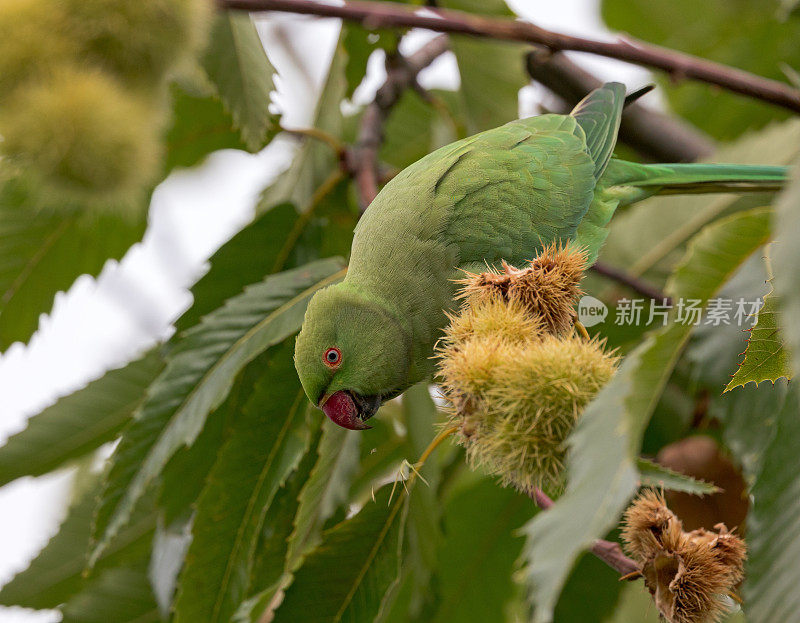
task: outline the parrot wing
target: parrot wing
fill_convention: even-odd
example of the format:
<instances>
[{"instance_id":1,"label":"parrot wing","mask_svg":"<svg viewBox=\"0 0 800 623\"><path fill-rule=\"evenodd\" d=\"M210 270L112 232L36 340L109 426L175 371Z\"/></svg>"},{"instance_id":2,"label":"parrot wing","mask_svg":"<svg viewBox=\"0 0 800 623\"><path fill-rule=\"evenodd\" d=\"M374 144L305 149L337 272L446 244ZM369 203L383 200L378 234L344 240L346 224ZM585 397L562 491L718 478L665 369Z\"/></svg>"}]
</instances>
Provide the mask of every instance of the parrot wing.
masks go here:
<instances>
[{"instance_id":1,"label":"parrot wing","mask_svg":"<svg viewBox=\"0 0 800 623\"><path fill-rule=\"evenodd\" d=\"M574 117L562 115L545 115L516 121L461 142L457 153L451 153L448 163L437 171L434 186L434 202L438 209L448 213L440 239L457 247L460 267L499 263L502 259L519 264L534 257L543 245L555 240L572 238L593 199L596 164L587 150L583 131Z\"/></svg>"},{"instance_id":2,"label":"parrot wing","mask_svg":"<svg viewBox=\"0 0 800 623\"><path fill-rule=\"evenodd\" d=\"M570 114L578 123L585 133L587 150L595 164L594 179L598 180L603 173L611 158L617 139L623 108L625 104L625 87L622 83L610 82L591 92L580 102L576 106Z\"/></svg>"}]
</instances>

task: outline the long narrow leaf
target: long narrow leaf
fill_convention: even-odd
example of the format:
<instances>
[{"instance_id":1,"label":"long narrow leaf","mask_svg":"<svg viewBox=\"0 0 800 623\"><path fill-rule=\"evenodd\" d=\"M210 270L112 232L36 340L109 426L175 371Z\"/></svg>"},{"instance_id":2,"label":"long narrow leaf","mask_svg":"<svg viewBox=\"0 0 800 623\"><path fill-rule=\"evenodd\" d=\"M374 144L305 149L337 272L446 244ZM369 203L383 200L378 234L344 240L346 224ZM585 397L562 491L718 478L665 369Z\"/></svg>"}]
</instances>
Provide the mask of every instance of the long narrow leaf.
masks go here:
<instances>
[{"instance_id":1,"label":"long narrow leaf","mask_svg":"<svg viewBox=\"0 0 800 623\"><path fill-rule=\"evenodd\" d=\"M221 448L225 444L241 414L244 406L253 393L256 382L263 376L263 366L267 364L272 353L268 350L250 362L236 380L224 402L210 414L202 432L191 446L181 448L170 460L160 474L160 492L158 505L165 523L168 525L177 520L182 522L193 513L193 508L205 485L206 479L214 464Z\"/></svg>"},{"instance_id":2,"label":"long narrow leaf","mask_svg":"<svg viewBox=\"0 0 800 623\"><path fill-rule=\"evenodd\" d=\"M212 623L229 620L246 593L262 523L276 492L299 462L308 442L308 431L304 417L307 401L294 371L291 349L283 345L266 367L254 393L248 401L231 437L222 449L198 501L192 532L193 540L186 559L175 607L175 620L179 623L197 621Z\"/></svg>"},{"instance_id":3,"label":"long narrow leaf","mask_svg":"<svg viewBox=\"0 0 800 623\"><path fill-rule=\"evenodd\" d=\"M62 398L28 420L26 429L11 437L0 450L0 486L24 475L36 476L49 472L113 439L127 422L144 397L147 386L156 378L163 368L163 362L157 350L153 350L140 359L122 368L113 370L79 390Z\"/></svg>"},{"instance_id":4,"label":"long narrow leaf","mask_svg":"<svg viewBox=\"0 0 800 623\"><path fill-rule=\"evenodd\" d=\"M294 579L293 573L302 563L306 554L313 550L320 542L323 525L344 502L359 460L359 444L360 436L357 432L344 430L326 419L322 423L321 436L314 453L312 466L292 505L293 517L286 540L279 549L281 558L279 566L273 559L271 570L267 573L262 563L257 584L253 588L258 592L243 604L236 615L236 622L257 623L265 615L270 605L274 608L276 594L284 592Z\"/></svg>"},{"instance_id":5,"label":"long narrow leaf","mask_svg":"<svg viewBox=\"0 0 800 623\"><path fill-rule=\"evenodd\" d=\"M440 452L436 452L421 468L420 475L425 481L426 486L414 487L410 494L408 524L408 553L405 565L412 592L411 605L413 612L417 613L433 607L440 597L435 582L438 565L438 547L445 537L442 533L442 504L438 494L441 477ZM409 460L413 462L423 453L430 442L435 437L438 411L431 397L427 383L421 383L409 389L403 396L402 401L404 421L406 425L409 445Z\"/></svg>"},{"instance_id":6,"label":"long narrow leaf","mask_svg":"<svg viewBox=\"0 0 800 623\"><path fill-rule=\"evenodd\" d=\"M523 545L523 540L517 531L535 512L535 506L527 497L511 489L498 487L492 479L485 478L469 486L463 487L448 500L444 509L445 537L438 545L438 556L441 562L437 576L440 583L441 599L430 620L435 623L480 623L496 620L498 612L504 612L514 593L513 573Z\"/></svg>"},{"instance_id":7,"label":"long narrow leaf","mask_svg":"<svg viewBox=\"0 0 800 623\"><path fill-rule=\"evenodd\" d=\"M321 545L308 556L285 594L283 602L275 613L274 623L337 623L341 621L373 621L391 599L394 586L399 578L401 554L408 498L401 489L390 502L391 485L387 485L377 493L374 501L370 500L358 514L324 532Z\"/></svg>"},{"instance_id":8,"label":"long narrow leaf","mask_svg":"<svg viewBox=\"0 0 800 623\"><path fill-rule=\"evenodd\" d=\"M711 495L721 490L714 485L672 470L649 460L639 458L637 462L641 485L689 493L696 495Z\"/></svg>"},{"instance_id":9,"label":"long narrow leaf","mask_svg":"<svg viewBox=\"0 0 800 623\"><path fill-rule=\"evenodd\" d=\"M39 609L57 607L84 589L87 581L85 574L91 527L91 521L97 497L97 489L93 488L70 508L58 531L25 570L17 574L0 592L0 603ZM156 520L151 504L142 504L140 509L125 529L120 532L97 565L96 572L118 565L138 562L145 563L149 556Z\"/></svg>"},{"instance_id":10,"label":"long narrow leaf","mask_svg":"<svg viewBox=\"0 0 800 623\"><path fill-rule=\"evenodd\" d=\"M145 228L145 205L136 213L110 207L88 211L77 208L58 210L40 210L34 214L30 197L14 183L4 183L0 189L0 351L16 341L27 341L37 328L40 315L50 311L55 293L67 290L81 274L97 275L108 260L120 258L134 242L140 240Z\"/></svg>"},{"instance_id":11,"label":"long narrow leaf","mask_svg":"<svg viewBox=\"0 0 800 623\"><path fill-rule=\"evenodd\" d=\"M326 420L323 424L323 431L319 449L319 457L299 496L299 507L295 521L295 528L290 538L287 557L290 570L296 567L302 557L319 543L320 535L324 523L344 500L358 462L360 437L358 433L347 431Z\"/></svg>"},{"instance_id":12,"label":"long narrow leaf","mask_svg":"<svg viewBox=\"0 0 800 623\"><path fill-rule=\"evenodd\" d=\"M104 571L62 607L63 617L61 623L147 623L156 623L162 620L158 610L152 590L147 577L145 565L134 567L119 567Z\"/></svg>"},{"instance_id":13,"label":"long narrow leaf","mask_svg":"<svg viewBox=\"0 0 800 623\"><path fill-rule=\"evenodd\" d=\"M252 151L264 146L271 129L275 130L277 126L276 120L269 110L270 94L274 87L273 80L274 69L268 59L249 14L245 12L222 12L215 19L208 48L204 57L203 64L210 78L217 88L221 99L232 116L235 124L240 130L243 140Z\"/></svg>"},{"instance_id":14,"label":"long narrow leaf","mask_svg":"<svg viewBox=\"0 0 800 623\"><path fill-rule=\"evenodd\" d=\"M275 584L283 577L287 570L288 541L294 527L294 523L299 507L299 495L318 459L318 450L322 435L321 425L323 419L307 415L308 424L312 437L308 450L298 465L275 495L264 521L255 554L248 593L256 594Z\"/></svg>"},{"instance_id":15,"label":"long narrow leaf","mask_svg":"<svg viewBox=\"0 0 800 623\"><path fill-rule=\"evenodd\" d=\"M250 287L242 294L228 301L224 307L205 318L180 341L171 354L164 371L151 387L139 416L125 432L115 453L96 523L97 544L90 559L95 561L114 534L124 525L147 486L155 478L178 449L192 444L201 431L209 413L225 399L236 377L246 364L266 349L282 341L299 329L308 301L317 290L342 278L345 273L340 260L331 258L268 277L264 282Z\"/></svg>"}]
</instances>

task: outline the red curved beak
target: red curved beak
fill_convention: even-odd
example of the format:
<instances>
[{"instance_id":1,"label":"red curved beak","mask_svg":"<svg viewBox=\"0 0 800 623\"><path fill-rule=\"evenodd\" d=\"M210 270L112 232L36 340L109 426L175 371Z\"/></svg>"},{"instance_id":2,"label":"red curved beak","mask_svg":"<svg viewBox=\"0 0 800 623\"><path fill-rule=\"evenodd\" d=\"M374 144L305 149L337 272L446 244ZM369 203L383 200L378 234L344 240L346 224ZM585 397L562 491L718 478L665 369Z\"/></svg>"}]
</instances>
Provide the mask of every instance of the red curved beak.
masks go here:
<instances>
[{"instance_id":1,"label":"red curved beak","mask_svg":"<svg viewBox=\"0 0 800 623\"><path fill-rule=\"evenodd\" d=\"M363 430L372 428L364 423L360 416L359 410L351 395L347 392L343 391L337 391L325 399L321 401L320 407L328 418L338 425L347 429L354 430Z\"/></svg>"}]
</instances>

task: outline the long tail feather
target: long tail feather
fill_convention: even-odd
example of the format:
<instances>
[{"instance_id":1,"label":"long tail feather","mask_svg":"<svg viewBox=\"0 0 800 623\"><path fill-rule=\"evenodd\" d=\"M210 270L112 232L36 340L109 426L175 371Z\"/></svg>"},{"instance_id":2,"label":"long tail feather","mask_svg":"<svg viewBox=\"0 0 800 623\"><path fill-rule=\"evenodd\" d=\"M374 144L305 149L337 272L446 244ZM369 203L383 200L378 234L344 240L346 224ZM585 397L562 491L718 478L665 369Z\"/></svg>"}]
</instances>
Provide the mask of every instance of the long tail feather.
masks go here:
<instances>
[{"instance_id":1,"label":"long tail feather","mask_svg":"<svg viewBox=\"0 0 800 623\"><path fill-rule=\"evenodd\" d=\"M657 194L687 194L733 192L766 192L778 190L787 182L789 168L781 166L744 165L732 164L661 164L647 165L615 160L611 160L602 180L604 186L620 186L640 190L642 195Z\"/></svg>"}]
</instances>

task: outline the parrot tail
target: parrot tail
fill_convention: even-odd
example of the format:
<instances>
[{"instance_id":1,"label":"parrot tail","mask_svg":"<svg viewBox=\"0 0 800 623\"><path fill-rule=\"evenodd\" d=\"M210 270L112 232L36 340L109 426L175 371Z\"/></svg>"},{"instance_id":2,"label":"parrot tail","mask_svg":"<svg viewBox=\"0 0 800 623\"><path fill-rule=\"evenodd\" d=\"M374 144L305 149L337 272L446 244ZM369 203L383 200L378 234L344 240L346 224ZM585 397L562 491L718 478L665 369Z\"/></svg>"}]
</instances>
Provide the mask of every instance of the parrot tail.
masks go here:
<instances>
[{"instance_id":1,"label":"parrot tail","mask_svg":"<svg viewBox=\"0 0 800 623\"><path fill-rule=\"evenodd\" d=\"M601 183L605 188L619 187L622 195L631 194L630 200L635 201L654 194L681 194L767 192L780 190L788 180L789 172L788 167L780 166L686 163L676 164L642 164L616 160L612 159L602 177Z\"/></svg>"}]
</instances>

